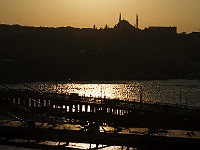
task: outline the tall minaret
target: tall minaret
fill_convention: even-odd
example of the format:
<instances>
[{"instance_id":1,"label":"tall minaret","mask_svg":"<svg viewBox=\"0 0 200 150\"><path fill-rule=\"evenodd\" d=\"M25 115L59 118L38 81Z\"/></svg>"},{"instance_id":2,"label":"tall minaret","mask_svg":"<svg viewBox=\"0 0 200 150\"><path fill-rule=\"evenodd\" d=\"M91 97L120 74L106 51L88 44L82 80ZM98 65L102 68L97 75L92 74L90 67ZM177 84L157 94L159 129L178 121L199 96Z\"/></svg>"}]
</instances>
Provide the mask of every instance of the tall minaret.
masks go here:
<instances>
[{"instance_id":1,"label":"tall minaret","mask_svg":"<svg viewBox=\"0 0 200 150\"><path fill-rule=\"evenodd\" d=\"M136 14L136 28L138 28L138 14Z\"/></svg>"},{"instance_id":2,"label":"tall minaret","mask_svg":"<svg viewBox=\"0 0 200 150\"><path fill-rule=\"evenodd\" d=\"M121 22L121 11L119 17L119 22Z\"/></svg>"}]
</instances>

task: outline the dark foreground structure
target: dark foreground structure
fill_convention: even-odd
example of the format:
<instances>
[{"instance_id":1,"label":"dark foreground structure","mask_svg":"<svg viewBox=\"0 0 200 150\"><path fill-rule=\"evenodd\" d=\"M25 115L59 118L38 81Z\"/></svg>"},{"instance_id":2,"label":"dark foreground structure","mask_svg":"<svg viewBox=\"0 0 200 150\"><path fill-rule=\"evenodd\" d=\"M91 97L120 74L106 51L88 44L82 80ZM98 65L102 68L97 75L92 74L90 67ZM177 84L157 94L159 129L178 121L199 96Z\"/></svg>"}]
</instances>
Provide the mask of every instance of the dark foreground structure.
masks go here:
<instances>
[{"instance_id":1,"label":"dark foreground structure","mask_svg":"<svg viewBox=\"0 0 200 150\"><path fill-rule=\"evenodd\" d=\"M46 93L40 92L33 89L29 90L20 90L2 89L0 92L0 109L1 115L0 136L1 138L0 143L4 144L40 148L50 147L50 146L38 143L42 141L46 141L65 142L64 146L59 144L57 148L65 148L69 142L90 143L97 144L97 149L99 144L112 145L126 146L127 148L134 147L141 149L200 149L200 111L198 108L194 109L177 106L173 106L158 104L152 104L140 102L131 102L129 101L104 99L100 98L96 99L89 97L81 97L76 94L66 95L67 94ZM16 142L15 139L22 139L27 141L25 142Z\"/></svg>"},{"instance_id":2,"label":"dark foreground structure","mask_svg":"<svg viewBox=\"0 0 200 150\"><path fill-rule=\"evenodd\" d=\"M145 134L144 135L116 133L105 133L97 132L91 131L93 132L76 131L49 129L32 128L16 127L6 127L0 126L0 129L1 137L6 138L6 139L0 140L0 143L6 144L6 141L9 145L9 141L8 139L25 139L27 140L25 144L23 145L28 145L28 144L30 140L41 141L49 141L62 142L66 142L67 146L69 142L90 143L101 144L113 146L112 145L119 145L130 147L136 147L139 149L199 149L200 147L200 139L191 138L171 137L160 136L156 136ZM61 146L64 149L63 145ZM16 141L16 145L18 144ZM30 144L31 146L31 141ZM59 144L58 147L59 148Z\"/></svg>"},{"instance_id":3,"label":"dark foreground structure","mask_svg":"<svg viewBox=\"0 0 200 150\"><path fill-rule=\"evenodd\" d=\"M29 27L17 25L8 25L0 24L0 39L1 43L0 50L0 66L1 70L0 75L0 82L17 81L40 81L83 80L132 80L143 79L147 80L154 79L200 79L200 62L199 58L200 52L200 32L195 32L187 34L177 34L177 27L149 27L142 30L130 24L128 21L120 19L118 23L112 28L107 27L98 29L94 26L94 28L82 28L84 29L69 27L50 28L44 27Z\"/></svg>"}]
</instances>

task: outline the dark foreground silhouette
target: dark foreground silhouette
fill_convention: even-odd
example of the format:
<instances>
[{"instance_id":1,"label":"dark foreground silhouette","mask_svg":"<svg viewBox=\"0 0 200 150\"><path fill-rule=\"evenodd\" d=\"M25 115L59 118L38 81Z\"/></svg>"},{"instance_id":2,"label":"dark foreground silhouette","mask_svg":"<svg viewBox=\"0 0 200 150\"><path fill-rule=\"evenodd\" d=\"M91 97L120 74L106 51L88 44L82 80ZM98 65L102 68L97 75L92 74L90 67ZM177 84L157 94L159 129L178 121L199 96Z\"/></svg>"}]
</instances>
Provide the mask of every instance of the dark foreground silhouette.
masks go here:
<instances>
[{"instance_id":1,"label":"dark foreground silhouette","mask_svg":"<svg viewBox=\"0 0 200 150\"><path fill-rule=\"evenodd\" d=\"M151 27L141 30L132 26L126 20L122 20L113 28L108 28L107 25L104 29L88 28L81 29L70 27L51 28L41 27L28 27L17 25L0 25L0 69L0 81L3 82L10 80L37 81L74 80L139 80L162 79L173 79L177 78L188 79L200 79L200 33L180 34L176 34L176 27Z\"/></svg>"}]
</instances>

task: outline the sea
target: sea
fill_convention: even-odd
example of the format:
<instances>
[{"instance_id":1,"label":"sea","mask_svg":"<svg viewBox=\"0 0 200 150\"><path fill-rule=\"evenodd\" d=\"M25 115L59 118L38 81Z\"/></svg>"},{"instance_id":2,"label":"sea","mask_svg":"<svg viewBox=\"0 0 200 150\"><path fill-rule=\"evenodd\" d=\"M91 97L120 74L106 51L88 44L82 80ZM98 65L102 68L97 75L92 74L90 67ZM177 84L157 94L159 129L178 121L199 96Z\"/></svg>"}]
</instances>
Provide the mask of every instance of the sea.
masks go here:
<instances>
[{"instance_id":1,"label":"sea","mask_svg":"<svg viewBox=\"0 0 200 150\"><path fill-rule=\"evenodd\" d=\"M46 82L31 82L15 84L5 84L6 87L13 89L28 89L37 90L41 92L52 92L65 94L76 93L80 96L93 97L98 98L102 98L117 99L129 101L139 101L151 103L160 103L178 105L182 106L195 107L200 107L200 80L153 80L149 81L68 81ZM0 86L0 88L6 88Z\"/></svg>"},{"instance_id":2,"label":"sea","mask_svg":"<svg viewBox=\"0 0 200 150\"><path fill-rule=\"evenodd\" d=\"M5 86L12 89L31 89L37 90L41 92L52 92L65 94L76 93L81 96L101 98L117 99L121 100L132 101L140 101L146 103L160 103L177 106L184 107L196 108L196 107L200 108L200 80L185 80L179 79L181 80L161 80L139 81L134 80L132 81L73 81L69 80L67 81L45 82L30 82L14 84L6 84L0 88L5 88ZM81 149L89 149L90 144L84 143L68 143L72 148ZM0 149L4 150L32 150L28 148L22 148L10 146L0 145ZM104 150L109 150L113 149L117 150L121 150L124 148L120 146L109 146L111 147L102 146Z\"/></svg>"}]
</instances>

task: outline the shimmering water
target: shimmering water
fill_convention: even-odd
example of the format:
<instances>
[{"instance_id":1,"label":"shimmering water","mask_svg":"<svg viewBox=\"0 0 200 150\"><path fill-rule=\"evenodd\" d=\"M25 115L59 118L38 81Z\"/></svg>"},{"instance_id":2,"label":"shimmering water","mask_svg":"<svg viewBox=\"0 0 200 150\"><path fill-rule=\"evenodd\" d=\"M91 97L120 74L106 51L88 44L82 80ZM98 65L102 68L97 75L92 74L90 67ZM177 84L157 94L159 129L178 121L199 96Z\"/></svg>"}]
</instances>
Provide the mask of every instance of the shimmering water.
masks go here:
<instances>
[{"instance_id":1,"label":"shimmering water","mask_svg":"<svg viewBox=\"0 0 200 150\"><path fill-rule=\"evenodd\" d=\"M200 80L169 80L163 81L158 80L154 81L109 81L77 82L48 82L40 83L42 82L34 83L24 83L27 85L35 89L42 91L48 92L67 93L65 94L72 93L78 93L80 96L109 98L112 99L118 99L130 101L138 101L160 103L165 103L179 105L184 106L186 105L191 107L195 106L196 107L200 107ZM26 86L19 84L14 85L6 85L12 88L27 88Z\"/></svg>"}]
</instances>

